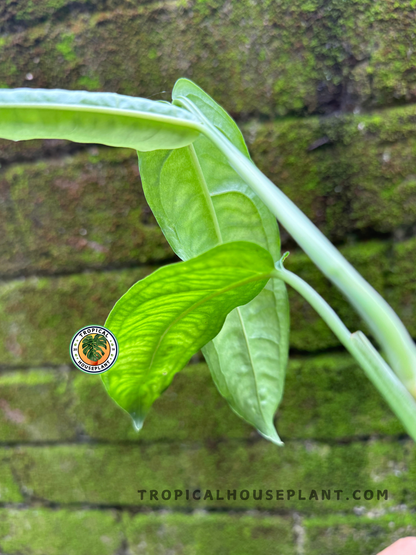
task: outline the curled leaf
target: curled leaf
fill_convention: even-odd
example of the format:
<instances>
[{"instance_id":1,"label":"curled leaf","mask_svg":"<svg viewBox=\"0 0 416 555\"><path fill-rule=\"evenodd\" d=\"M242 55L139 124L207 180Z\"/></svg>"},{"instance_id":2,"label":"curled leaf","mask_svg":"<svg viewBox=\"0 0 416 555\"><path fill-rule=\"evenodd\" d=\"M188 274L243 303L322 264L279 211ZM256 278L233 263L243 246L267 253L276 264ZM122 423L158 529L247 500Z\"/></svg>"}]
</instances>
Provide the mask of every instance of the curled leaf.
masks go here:
<instances>
[{"instance_id":1,"label":"curled leaf","mask_svg":"<svg viewBox=\"0 0 416 555\"><path fill-rule=\"evenodd\" d=\"M0 90L0 138L15 140L42 139L64 139L84 143L97 143L111 146L132 148L136 150L148 151L164 148L180 148L193 142L201 132L198 120L187 111L165 103L111 93L20 88L11 90L4 89Z\"/></svg>"}]
</instances>

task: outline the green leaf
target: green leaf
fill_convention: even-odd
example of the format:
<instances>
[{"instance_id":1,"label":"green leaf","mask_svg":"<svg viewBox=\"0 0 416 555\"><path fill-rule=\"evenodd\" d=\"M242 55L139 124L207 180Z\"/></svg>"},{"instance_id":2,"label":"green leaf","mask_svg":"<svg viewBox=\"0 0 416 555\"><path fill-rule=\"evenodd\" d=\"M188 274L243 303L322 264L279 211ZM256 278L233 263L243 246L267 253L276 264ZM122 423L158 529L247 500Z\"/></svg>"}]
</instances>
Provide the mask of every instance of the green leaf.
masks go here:
<instances>
[{"instance_id":1,"label":"green leaf","mask_svg":"<svg viewBox=\"0 0 416 555\"><path fill-rule=\"evenodd\" d=\"M0 89L0 138L14 140L41 139L64 139L84 143L95 143L146 151L157 149L175 149L192 143L200 133L200 126L197 119L185 110L165 103L110 93L95 93L83 91L28 89Z\"/></svg>"},{"instance_id":2,"label":"green leaf","mask_svg":"<svg viewBox=\"0 0 416 555\"><path fill-rule=\"evenodd\" d=\"M141 428L145 417L152 404L169 385L177 372L181 370L199 349L219 333L228 313L237 307L245 304L258 295L267 282L274 267L273 259L268 252L254 243L238 242L219 246L191 260L163 267L134 285L114 306L105 324L115 335L119 344L119 355L114 367L101 377L110 396L131 415L137 429Z\"/></svg>"},{"instance_id":3,"label":"green leaf","mask_svg":"<svg viewBox=\"0 0 416 555\"><path fill-rule=\"evenodd\" d=\"M208 139L201 135L192 145L173 151L158 151L151 153L139 153L139 166L146 198L171 247L182 259L187 260L219 244L235 241L251 241L268 250L276 262L280 257L279 235L276 220L252 190L236 173L222 154ZM273 417L282 396L288 352L289 316L286 288L281 280L272 280L252 302L230 314L219 335L202 349L219 390L236 413L254 426L271 441L280 442L273 425ZM173 94L175 101L185 96L239 148L242 153L249 157L244 140L236 124L221 107L192 82L181 78L174 87Z\"/></svg>"}]
</instances>

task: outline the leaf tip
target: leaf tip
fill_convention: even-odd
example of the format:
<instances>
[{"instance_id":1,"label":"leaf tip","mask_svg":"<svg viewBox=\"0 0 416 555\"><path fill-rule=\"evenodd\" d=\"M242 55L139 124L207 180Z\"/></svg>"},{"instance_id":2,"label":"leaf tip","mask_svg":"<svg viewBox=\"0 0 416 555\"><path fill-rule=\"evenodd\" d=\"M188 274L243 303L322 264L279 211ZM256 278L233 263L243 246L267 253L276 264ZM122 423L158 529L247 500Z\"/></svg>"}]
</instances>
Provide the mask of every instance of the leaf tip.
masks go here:
<instances>
[{"instance_id":1,"label":"leaf tip","mask_svg":"<svg viewBox=\"0 0 416 555\"><path fill-rule=\"evenodd\" d=\"M258 431L262 437L263 437L274 444L280 447L284 446L284 442L282 441L274 428L271 428L267 434L259 430Z\"/></svg>"},{"instance_id":2,"label":"leaf tip","mask_svg":"<svg viewBox=\"0 0 416 555\"><path fill-rule=\"evenodd\" d=\"M146 415L147 414L132 412L130 415L132 419L133 423L134 429L138 432L142 429Z\"/></svg>"}]
</instances>

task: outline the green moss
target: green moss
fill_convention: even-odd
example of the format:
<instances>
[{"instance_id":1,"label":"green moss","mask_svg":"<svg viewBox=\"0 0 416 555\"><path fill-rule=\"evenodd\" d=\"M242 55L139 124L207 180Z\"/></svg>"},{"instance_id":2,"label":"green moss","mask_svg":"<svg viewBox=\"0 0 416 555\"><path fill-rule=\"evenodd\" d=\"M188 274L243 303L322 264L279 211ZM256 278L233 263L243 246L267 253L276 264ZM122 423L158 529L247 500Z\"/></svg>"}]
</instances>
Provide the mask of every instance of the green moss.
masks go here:
<instances>
[{"instance_id":1,"label":"green moss","mask_svg":"<svg viewBox=\"0 0 416 555\"><path fill-rule=\"evenodd\" d=\"M4 316L0 324L1 332L1 348L5 356L2 363L10 362L14 364L25 361L31 365L41 365L45 362L63 364L70 362L68 348L69 343L74 333L88 322L103 324L114 303L137 281L149 273L149 268L141 268L133 270L116 272L78 274L70 277L54 278L31 278L25 281L9 282L2 289L0 293L1 312Z\"/></svg>"},{"instance_id":2,"label":"green moss","mask_svg":"<svg viewBox=\"0 0 416 555\"><path fill-rule=\"evenodd\" d=\"M151 514L132 516L125 515L123 522L129 546L129 550L132 555L141 555L143 546L146 545L146 555L157 555L161 553L180 553L184 555L210 555L214 553L221 555L248 555L259 554L270 555L275 552L277 544L280 555L295 555L295 549L292 539L291 520L277 517L227 515L223 514L197 514L193 515L169 514Z\"/></svg>"},{"instance_id":3,"label":"green moss","mask_svg":"<svg viewBox=\"0 0 416 555\"><path fill-rule=\"evenodd\" d=\"M0 509L0 547L2 551L11 555L25 553L33 555L60 555L64 553L68 555L115 555L121 544L123 538L120 526L116 521L115 515L108 511L73 511L62 509L58 511L38 508L24 510Z\"/></svg>"},{"instance_id":4,"label":"green moss","mask_svg":"<svg viewBox=\"0 0 416 555\"><path fill-rule=\"evenodd\" d=\"M1 478L0 485L0 503L17 503L25 501L22 493L13 473L10 463L10 452L4 451L3 452L0 457L0 474Z\"/></svg>"},{"instance_id":5,"label":"green moss","mask_svg":"<svg viewBox=\"0 0 416 555\"><path fill-rule=\"evenodd\" d=\"M315 555L326 553L335 553L339 555L375 555L402 537L416 535L416 529L412 515L401 513L390 513L382 516L371 517L341 516L337 515L327 518L304 519L303 524L306 529L306 539L305 546L306 552Z\"/></svg>"},{"instance_id":6,"label":"green moss","mask_svg":"<svg viewBox=\"0 0 416 555\"><path fill-rule=\"evenodd\" d=\"M314 222L332 241L345 241L346 237L354 238L353 233L387 233L414 225L416 218L416 190L413 161L416 144L413 131L416 114L414 106L387 110L369 115L300 119L290 119L262 125L252 122L243 126L254 161Z\"/></svg>"},{"instance_id":7,"label":"green moss","mask_svg":"<svg viewBox=\"0 0 416 555\"><path fill-rule=\"evenodd\" d=\"M284 439L307 438L318 438L322 439L355 437L376 434L399 434L404 432L400 423L391 412L372 384L349 355L344 355L322 355L306 358L292 358L287 371L283 401L278 413L277 426L279 433Z\"/></svg>"},{"instance_id":8,"label":"green moss","mask_svg":"<svg viewBox=\"0 0 416 555\"><path fill-rule=\"evenodd\" d=\"M99 1L85 4L94 13L86 16L78 4L72 16L62 20L72 3L67 0L46 0L31 4L27 0L17 7L14 2L3 8L1 16L11 24L23 20L34 24L48 17L53 19L22 33L19 42L24 48L17 49L12 38L7 38L0 55L3 60L0 80L11 86L20 86L27 71L33 71L35 86L75 88L82 75L93 75L104 89L148 97L183 75L191 77L234 114L262 113L268 116L320 112L357 105L376 106L414 100L415 80L413 43L414 27L412 1L406 0L398 7L389 2L381 3L332 0L327 3L299 0L255 4L233 0L226 9L222 1L210 0L191 4L162 2L149 7L139 2ZM18 70L14 76L6 68L4 62L10 58ZM61 40L65 35L76 40L76 59L70 38ZM38 64L33 63L33 49L37 50Z\"/></svg>"},{"instance_id":9,"label":"green moss","mask_svg":"<svg viewBox=\"0 0 416 555\"><path fill-rule=\"evenodd\" d=\"M108 396L99 377L77 374L74 380L74 386L77 402L73 407L73 415L87 435L93 438L111 440L128 439L140 442L159 441L192 441L215 440L256 436L256 432L233 413L217 391L205 364L196 364L187 367L175 377L174 382L155 404L146 420L146 424L140 434L134 430L130 416L123 412Z\"/></svg>"},{"instance_id":10,"label":"green moss","mask_svg":"<svg viewBox=\"0 0 416 555\"><path fill-rule=\"evenodd\" d=\"M38 441L45 440L50 441L75 439L76 434L75 419L71 419L69 412L73 399L68 371L37 370L5 373L0 376L1 397L0 402L0 441Z\"/></svg>"},{"instance_id":11,"label":"green moss","mask_svg":"<svg viewBox=\"0 0 416 555\"><path fill-rule=\"evenodd\" d=\"M323 514L351 510L358 505L352 498L354 490L388 490L388 499L359 500L359 505L369 510L382 510L406 502L410 509L414 507L414 493L408 489L414 466L414 446L409 442L404 443L390 442L353 443L343 446L332 446L310 442L305 443L287 442L285 448L279 449L264 440L251 444L244 442L226 442L209 446L191 444L170 443L102 446L74 445L50 447L27 447L12 451L11 463L14 475L24 489L35 497L56 503L93 503L115 505L139 505L143 507L186 508L205 508L297 510L305 514ZM175 501L173 495L170 500L161 498L150 500L150 489L163 490L214 490L213 499L187 500L185 493ZM286 492L283 500L267 500L264 492L262 500L254 500L252 490L295 490L295 496L288 501ZM226 493L228 489L250 490L250 498L244 502L238 495L236 500L216 499L216 489ZM318 489L321 498L321 489L333 491L330 500L319 501L309 498L312 489ZM140 500L137 490L147 490L147 497ZM308 496L306 500L299 499L298 489ZM344 491L338 501L334 491L338 489Z\"/></svg>"},{"instance_id":12,"label":"green moss","mask_svg":"<svg viewBox=\"0 0 416 555\"><path fill-rule=\"evenodd\" d=\"M172 384L154 405L140 434L134 430L130 417L109 398L98 376L89 376L76 371L33 370L4 373L0 378L1 397L0 406L0 441L61 441L74 440L78 431L95 440L116 441L133 441L139 444L159 441L215 441L260 438L255 430L234 414L216 390L206 364L194 364L187 367L176 376ZM314 357L292 358L288 367L283 402L277 415L277 429L284 440L305 439L343 439L380 434L397 435L403 433L403 428L371 384L349 355L321 355Z\"/></svg>"},{"instance_id":13,"label":"green moss","mask_svg":"<svg viewBox=\"0 0 416 555\"><path fill-rule=\"evenodd\" d=\"M74 51L74 43L75 35L72 33L68 34L63 34L60 42L56 46L57 51L61 53L67 62L71 62L77 59L77 57Z\"/></svg>"},{"instance_id":14,"label":"green moss","mask_svg":"<svg viewBox=\"0 0 416 555\"><path fill-rule=\"evenodd\" d=\"M98 90L101 88L100 82L99 78L92 78L87 76L83 76L78 79L77 84L80 88L86 89L91 91Z\"/></svg>"},{"instance_id":15,"label":"green moss","mask_svg":"<svg viewBox=\"0 0 416 555\"><path fill-rule=\"evenodd\" d=\"M139 180L136 154L131 151L104 148L100 150L91 149L71 157L52 161L15 165L3 172L0 182L0 258L3 276L14 275L28 271L54 272L75 271L83 267L96 268L154 261L172 257L172 253L148 208Z\"/></svg>"},{"instance_id":16,"label":"green moss","mask_svg":"<svg viewBox=\"0 0 416 555\"><path fill-rule=\"evenodd\" d=\"M87 322L103 323L115 302L135 282L155 269L146 267L129 270L78 274L56 278L32 278L7 282L0 286L0 306L2 313L0 324L0 354L4 364L18 364L41 365L46 362L58 364L69 362L68 344L75 331ZM387 300L403 319L411 334L415 336L416 307L411 299L414 289L414 269L408 261L395 255L390 243L372 241L350 246L341 249L344 255ZM291 324L291 346L307 351L316 351L339 345L338 341L326 325L306 302L296 293L290 290ZM315 288L332 306L350 329L368 331L348 303L311 263L306 256L299 253L292 253L287 262L287 267L297 273ZM406 286L396 286L395 274L389 269L393 266Z\"/></svg>"}]
</instances>

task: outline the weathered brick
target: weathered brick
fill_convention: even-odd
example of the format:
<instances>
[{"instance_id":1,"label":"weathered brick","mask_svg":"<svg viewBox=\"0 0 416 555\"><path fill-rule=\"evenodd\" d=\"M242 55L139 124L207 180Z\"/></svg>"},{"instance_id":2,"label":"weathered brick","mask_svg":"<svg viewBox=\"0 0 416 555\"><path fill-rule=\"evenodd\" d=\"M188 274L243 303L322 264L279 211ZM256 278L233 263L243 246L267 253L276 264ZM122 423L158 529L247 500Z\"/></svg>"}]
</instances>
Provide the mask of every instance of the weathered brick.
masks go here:
<instances>
[{"instance_id":1,"label":"weathered brick","mask_svg":"<svg viewBox=\"0 0 416 555\"><path fill-rule=\"evenodd\" d=\"M12 450L4 450L0 459L0 503L18 503L23 501L23 495L12 471L10 463L10 458L12 455Z\"/></svg>"},{"instance_id":2,"label":"weathered brick","mask_svg":"<svg viewBox=\"0 0 416 555\"><path fill-rule=\"evenodd\" d=\"M141 1L118 3L89 3L92 10L81 13L71 13L69 0L46 1L40 2L7 3L4 17L15 23L38 21L56 14L56 19L28 28L16 26L18 32L3 37L0 53L0 85L11 87L29 85L34 87L107 90L142 96L164 95L161 91L169 90L177 78L182 76L191 77L234 114L279 114L334 111L362 105L368 107L415 100L415 90L413 38L416 28L413 0L404 0L398 5L394 0L378 3L367 0L350 1L292 0L255 3L238 0L225 3L221 0L160 2L144 6ZM100 9L111 11L94 11L94 4Z\"/></svg>"},{"instance_id":3,"label":"weathered brick","mask_svg":"<svg viewBox=\"0 0 416 555\"><path fill-rule=\"evenodd\" d=\"M75 419L71 417L70 408L74 401L71 384L69 369L55 370L43 369L29 371L16 371L0 374L0 442L36 441L62 441L75 439L77 432Z\"/></svg>"},{"instance_id":4,"label":"weathered brick","mask_svg":"<svg viewBox=\"0 0 416 555\"><path fill-rule=\"evenodd\" d=\"M315 438L325 439L358 437L376 434L400 434L404 432L402 425L388 408L379 394L350 356L346 355L322 355L315 357L293 359L288 366L283 402L278 412L276 425L280 436L285 440ZM140 433L135 432L129 416L112 403L102 387L101 380L85 375L76 376L74 383L77 401L73 408L79 426L92 438L111 440L124 439L143 441L197 441L257 437L256 432L235 415L218 393L205 364L189 365L176 376L173 383L152 408Z\"/></svg>"},{"instance_id":5,"label":"weathered brick","mask_svg":"<svg viewBox=\"0 0 416 555\"><path fill-rule=\"evenodd\" d=\"M415 107L394 108L368 114L358 115L347 114L322 118L296 118L268 123L250 122L242 126L254 161L282 191L286 193L331 240L338 242L353 239L355 234L363 236L376 233L408 232L416 223L416 183L414 173L414 155L416 148L416 141L414 133Z\"/></svg>"},{"instance_id":6,"label":"weathered brick","mask_svg":"<svg viewBox=\"0 0 416 555\"><path fill-rule=\"evenodd\" d=\"M367 516L359 517L352 515L346 516L334 515L330 517L306 518L303 523L306 533L304 548L307 555L321 555L325 553L340 555L375 555L399 539L404 537L416 535L416 527L413 515L402 513L390 513L380 516Z\"/></svg>"},{"instance_id":7,"label":"weathered brick","mask_svg":"<svg viewBox=\"0 0 416 555\"><path fill-rule=\"evenodd\" d=\"M0 323L0 351L2 355L2 364L23 364L32 366L40 366L45 363L64 364L70 362L69 351L69 344L74 334L82 327L89 324L103 325L113 305L134 283L149 273L152 269L144 267L131 270L98 273L92 272L57 278L31 278L7 282L0 288L0 312L2 316Z\"/></svg>"},{"instance_id":8,"label":"weathered brick","mask_svg":"<svg viewBox=\"0 0 416 555\"><path fill-rule=\"evenodd\" d=\"M54 510L40 508L22 509L13 509L0 509L0 548L2 552L12 555L24 554L37 555L92 555L116 555L121 547L123 538L120 523L116 521L116 515L110 511L100 511L82 510L74 511L62 509Z\"/></svg>"},{"instance_id":9,"label":"weathered brick","mask_svg":"<svg viewBox=\"0 0 416 555\"><path fill-rule=\"evenodd\" d=\"M279 448L263 440L254 443L231 441L209 446L194 443L110 445L84 445L21 447L7 450L10 465L16 480L29 500L41 499L52 503L90 503L104 505L129 505L158 508L205 508L297 510L307 514L332 513L336 511L351 511L358 505L370 509L383 509L403 503L415 507L415 450L412 442L374 441L366 443L358 442L340 446L333 446L311 442L288 442L284 448ZM187 500L185 490L192 492L197 489L212 491L213 499ZM375 499L354 501L351 496L355 490L374 490ZM322 489L332 489L331 500L309 499L312 490L316 490L320 498ZM161 498L163 490L183 490L184 494L175 501L173 492L170 500ZM285 492L283 500L276 500L276 490L294 490L294 497L288 500ZM227 490L237 490L237 500L227 500ZM263 497L260 501L253 498L253 490L263 490ZM151 489L160 491L158 499L149 500ZM249 500L240 499L241 490L249 490ZM266 500L266 490L273 490L274 500ZM388 499L376 495L378 491L388 490ZM225 500L217 499L217 490L224 493ZM138 490L148 490L142 501ZM343 490L338 501L335 490ZM299 498L299 490L303 492L304 500Z\"/></svg>"},{"instance_id":10,"label":"weathered brick","mask_svg":"<svg viewBox=\"0 0 416 555\"><path fill-rule=\"evenodd\" d=\"M134 429L129 415L120 409L108 396L99 377L84 374L74 369L15 371L0 374L0 442L43 441L75 441L81 434L94 440L151 442L206 441L259 438L255 430L234 414L219 394L205 364L191 364L178 374L171 385L156 402L139 434ZM404 433L403 427L386 405L383 399L349 355L328 354L312 357L292 358L288 367L283 401L277 415L276 425L280 434L285 440L300 439L343 439L369 436L374 434L397 435Z\"/></svg>"},{"instance_id":11,"label":"weathered brick","mask_svg":"<svg viewBox=\"0 0 416 555\"><path fill-rule=\"evenodd\" d=\"M233 413L216 389L206 364L195 364L188 366L175 377L171 385L156 402L146 419L145 425L139 434L135 431L130 416L119 408L108 396L99 377L79 373L75 376L73 384L77 399L73 407L73 413L81 429L91 438L110 440L134 440L139 442L166 441L198 441L209 440L216 441L226 438L241 438L256 437L257 433L247 424Z\"/></svg>"},{"instance_id":12,"label":"weathered brick","mask_svg":"<svg viewBox=\"0 0 416 555\"><path fill-rule=\"evenodd\" d=\"M31 272L72 272L85 268L98 268L152 262L172 257L172 252L150 211L144 197L138 173L137 155L130 150L92 148L75 156L29 164L15 165L0 174L0 273L5 276Z\"/></svg>"},{"instance_id":13,"label":"weathered brick","mask_svg":"<svg viewBox=\"0 0 416 555\"><path fill-rule=\"evenodd\" d=\"M38 272L71 272L84 268L103 268L162 260L173 256L144 198L138 174L137 156L134 151L91 147L72 156L46 159L35 163L19 163L0 172L0 251L1 273L2 277ZM256 163L321 229L332 240L343 241L353 233L403 233L416 224L416 186L413 177L413 153L416 147L413 128L416 109L412 106L368 115L278 121L269 124L253 121L242 126ZM329 142L324 147L308 150L310 146L323 137ZM29 147L27 154L36 154ZM21 152L26 153L24 141Z\"/></svg>"},{"instance_id":14,"label":"weathered brick","mask_svg":"<svg viewBox=\"0 0 416 555\"><path fill-rule=\"evenodd\" d=\"M286 378L283 400L278 412L276 425L280 435L285 439L328 439L366 436L376 434L402 434L404 430L400 422L393 414L362 370L348 354L326 354L313 357L292 358L289 363Z\"/></svg>"},{"instance_id":15,"label":"weathered brick","mask_svg":"<svg viewBox=\"0 0 416 555\"><path fill-rule=\"evenodd\" d=\"M136 516L124 515L123 524L131 555L142 555L145 549L146 555L155 555L173 553L180 553L184 555L210 555L214 553L232 555L275 554L277 544L280 555L295 555L295 548L292 536L292 526L291 519L259 515L257 516L218 514L211 514L202 512L191 515L151 513Z\"/></svg>"},{"instance_id":16,"label":"weathered brick","mask_svg":"<svg viewBox=\"0 0 416 555\"><path fill-rule=\"evenodd\" d=\"M68 345L74 333L87 323L103 324L115 302L139 279L145 277L153 268L144 268L97 273L93 272L55 278L31 278L6 282L0 285L0 353L2 364L41 365L47 363L61 364L69 362ZM416 250L416 241L412 239L396 245L389 242L371 241L341 248L341 252L390 303L400 316L412 335L416 338L416 306L414 302L414 269L408 259ZM304 351L316 351L340 345L338 340L311 307L295 292L289 290L291 313L291 346ZM351 331L367 329L341 294L323 276L305 255L296 252L289 257L286 266L305 279L330 303ZM395 285L399 278L401 286Z\"/></svg>"}]
</instances>

